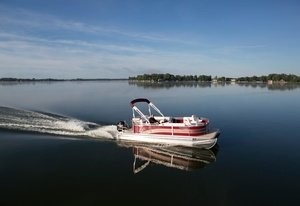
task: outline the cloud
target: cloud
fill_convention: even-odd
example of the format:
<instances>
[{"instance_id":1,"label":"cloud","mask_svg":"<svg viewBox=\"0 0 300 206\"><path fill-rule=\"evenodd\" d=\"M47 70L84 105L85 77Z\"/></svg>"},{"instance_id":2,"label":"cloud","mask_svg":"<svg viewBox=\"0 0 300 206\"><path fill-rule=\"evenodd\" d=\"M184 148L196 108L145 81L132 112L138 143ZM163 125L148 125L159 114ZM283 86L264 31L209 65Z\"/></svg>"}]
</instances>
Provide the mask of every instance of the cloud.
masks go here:
<instances>
[{"instance_id":1,"label":"cloud","mask_svg":"<svg viewBox=\"0 0 300 206\"><path fill-rule=\"evenodd\" d=\"M186 54L179 52L167 52L143 46L124 46L100 43L93 43L81 40L77 41L73 40L51 40L27 36L21 36L14 34L0 33L0 76L15 76L23 73L27 77L46 77L67 78L84 77L88 78L95 77L127 77L130 75L135 75L146 72L156 71L177 73L188 67L195 68L205 60L205 56Z\"/></svg>"},{"instance_id":2,"label":"cloud","mask_svg":"<svg viewBox=\"0 0 300 206\"><path fill-rule=\"evenodd\" d=\"M152 46L147 41L155 42L159 44L166 43L184 43L160 34L146 34L112 28L104 28L100 26L90 25L81 22L77 22L66 20L62 20L54 16L37 13L21 9L12 10L8 8L0 8L0 23L2 27L0 31L0 76L43 77L69 78L72 77L125 77L151 71L166 71L170 72L178 71L182 68L186 68L186 61L190 62L194 62L181 52L171 52L160 47ZM94 38L94 36L103 36L104 34L110 38ZM125 37L127 41L118 41ZM77 32L75 36L73 32Z\"/></svg>"},{"instance_id":3,"label":"cloud","mask_svg":"<svg viewBox=\"0 0 300 206\"><path fill-rule=\"evenodd\" d=\"M191 44L192 42L178 38L173 37L169 35L158 33L144 33L132 31L125 30L120 28L113 27L105 27L97 25L88 24L84 22L61 19L55 16L46 14L42 14L22 9L12 9L8 7L4 7L0 5L0 25L5 28L9 30L23 29L22 33L23 32L28 33L33 33L36 31L54 31L77 32L83 34L94 36L105 36L117 38L129 38L136 41L148 41L162 43L172 43L187 44Z\"/></svg>"},{"instance_id":4,"label":"cloud","mask_svg":"<svg viewBox=\"0 0 300 206\"><path fill-rule=\"evenodd\" d=\"M171 36L157 32L145 33L113 27L104 27L100 25L93 25L82 22L62 19L55 16L19 9L4 7L0 5L0 77L49 78L116 78L132 76L143 73L166 72L177 74L206 74L217 75L238 72L242 68L247 69L251 67L226 57L233 56L238 59L249 53L268 47L262 44L243 44L231 46L213 45L203 45L199 42L184 38L179 38L176 34Z\"/></svg>"},{"instance_id":5,"label":"cloud","mask_svg":"<svg viewBox=\"0 0 300 206\"><path fill-rule=\"evenodd\" d=\"M18 47L22 47L32 45L42 45L46 46L50 48L52 47L69 48L69 51L76 51L76 48L81 48L80 51L89 50L100 50L116 52L139 53L150 53L155 51L152 48L141 45L130 45L132 46L124 45L119 45L107 43L99 41L72 40L64 39L45 39L27 35L27 36L8 33L3 32L2 34L0 31L0 41L1 47L6 47L6 49L15 47L14 48L18 49Z\"/></svg>"},{"instance_id":6,"label":"cloud","mask_svg":"<svg viewBox=\"0 0 300 206\"><path fill-rule=\"evenodd\" d=\"M235 54L239 52L246 52L244 53L251 51L251 52L256 51L254 52L264 51L268 47L267 45L263 45L247 44L243 44L239 45L235 45L227 46L219 48L218 49L219 51L223 51L225 55L226 54L231 53L231 54Z\"/></svg>"}]
</instances>

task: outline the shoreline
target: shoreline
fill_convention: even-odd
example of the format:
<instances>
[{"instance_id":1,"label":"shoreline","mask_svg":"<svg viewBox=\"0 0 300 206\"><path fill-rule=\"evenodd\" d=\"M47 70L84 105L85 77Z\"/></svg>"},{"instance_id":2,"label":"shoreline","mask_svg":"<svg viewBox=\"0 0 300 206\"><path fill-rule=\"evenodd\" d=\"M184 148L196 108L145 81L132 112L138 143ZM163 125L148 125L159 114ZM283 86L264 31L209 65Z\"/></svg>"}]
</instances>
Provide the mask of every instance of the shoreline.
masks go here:
<instances>
[{"instance_id":1,"label":"shoreline","mask_svg":"<svg viewBox=\"0 0 300 206\"><path fill-rule=\"evenodd\" d=\"M73 79L54 79L50 78L40 79L31 78L33 79L21 78L0 78L0 82L58 82L75 81L124 81L129 79L124 78L113 78L115 79L106 78L88 79L79 78Z\"/></svg>"}]
</instances>

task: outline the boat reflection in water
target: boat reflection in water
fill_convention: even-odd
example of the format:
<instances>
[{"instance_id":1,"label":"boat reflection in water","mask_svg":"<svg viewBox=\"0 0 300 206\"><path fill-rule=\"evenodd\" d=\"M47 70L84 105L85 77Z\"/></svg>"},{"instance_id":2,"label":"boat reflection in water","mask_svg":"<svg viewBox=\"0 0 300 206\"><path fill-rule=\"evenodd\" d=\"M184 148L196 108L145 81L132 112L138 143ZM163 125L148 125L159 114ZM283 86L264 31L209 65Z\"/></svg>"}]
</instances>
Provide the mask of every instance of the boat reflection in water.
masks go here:
<instances>
[{"instance_id":1,"label":"boat reflection in water","mask_svg":"<svg viewBox=\"0 0 300 206\"><path fill-rule=\"evenodd\" d=\"M216 161L216 156L218 149L218 145L211 149L206 149L186 147L169 146L148 144L143 144L124 142L119 142L118 144L123 147L132 148L134 157L133 167L133 171L135 174L145 169L148 165L152 163L178 169L187 171L196 170L202 168L211 163Z\"/></svg>"}]
</instances>

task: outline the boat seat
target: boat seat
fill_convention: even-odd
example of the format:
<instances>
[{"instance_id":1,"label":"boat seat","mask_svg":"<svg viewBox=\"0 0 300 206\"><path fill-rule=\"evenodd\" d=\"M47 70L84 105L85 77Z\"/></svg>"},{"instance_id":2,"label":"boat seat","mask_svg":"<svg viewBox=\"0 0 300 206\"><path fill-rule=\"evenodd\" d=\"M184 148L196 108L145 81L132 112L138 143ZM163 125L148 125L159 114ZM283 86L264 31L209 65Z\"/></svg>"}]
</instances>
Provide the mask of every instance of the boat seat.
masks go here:
<instances>
[{"instance_id":1,"label":"boat seat","mask_svg":"<svg viewBox=\"0 0 300 206\"><path fill-rule=\"evenodd\" d=\"M198 125L199 119L197 116L193 115L192 114L190 123L193 125Z\"/></svg>"},{"instance_id":2,"label":"boat seat","mask_svg":"<svg viewBox=\"0 0 300 206\"><path fill-rule=\"evenodd\" d=\"M198 125L199 121L199 118L197 116L193 115L190 117L184 117L183 120L185 125Z\"/></svg>"},{"instance_id":3,"label":"boat seat","mask_svg":"<svg viewBox=\"0 0 300 206\"><path fill-rule=\"evenodd\" d=\"M168 122L169 122L171 121L167 119L163 119L159 121L160 124Z\"/></svg>"},{"instance_id":4,"label":"boat seat","mask_svg":"<svg viewBox=\"0 0 300 206\"><path fill-rule=\"evenodd\" d=\"M132 122L135 124L142 124L143 122L144 121L140 118L132 118Z\"/></svg>"}]
</instances>

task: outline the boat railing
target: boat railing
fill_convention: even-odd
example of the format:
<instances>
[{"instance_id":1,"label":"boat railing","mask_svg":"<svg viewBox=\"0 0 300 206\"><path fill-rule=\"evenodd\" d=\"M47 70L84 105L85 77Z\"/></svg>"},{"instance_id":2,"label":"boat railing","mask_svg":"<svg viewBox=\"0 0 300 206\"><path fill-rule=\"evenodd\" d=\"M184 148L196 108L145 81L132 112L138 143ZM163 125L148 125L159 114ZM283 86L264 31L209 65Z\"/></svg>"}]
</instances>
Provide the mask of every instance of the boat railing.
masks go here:
<instances>
[{"instance_id":1,"label":"boat railing","mask_svg":"<svg viewBox=\"0 0 300 206\"><path fill-rule=\"evenodd\" d=\"M141 118L147 122L148 123L150 123L149 119L135 106L132 107L133 114L133 118L135 118L135 112L139 114Z\"/></svg>"},{"instance_id":2,"label":"boat railing","mask_svg":"<svg viewBox=\"0 0 300 206\"><path fill-rule=\"evenodd\" d=\"M150 106L163 117L164 117L164 116L160 110L151 102L150 101L149 106ZM150 112L152 111L150 110L149 110ZM151 113L150 114L151 116Z\"/></svg>"},{"instance_id":3,"label":"boat railing","mask_svg":"<svg viewBox=\"0 0 300 206\"><path fill-rule=\"evenodd\" d=\"M152 113L151 108L157 112L158 114L164 118L164 114L151 102L147 99L141 98L137 99L131 101L131 105L133 113L133 118L135 118L135 112L139 115L140 115L141 118L148 123L150 123L149 118L148 120L147 116L134 104L140 102L144 102L148 103L148 107L149 117L153 116L152 115Z\"/></svg>"}]
</instances>

